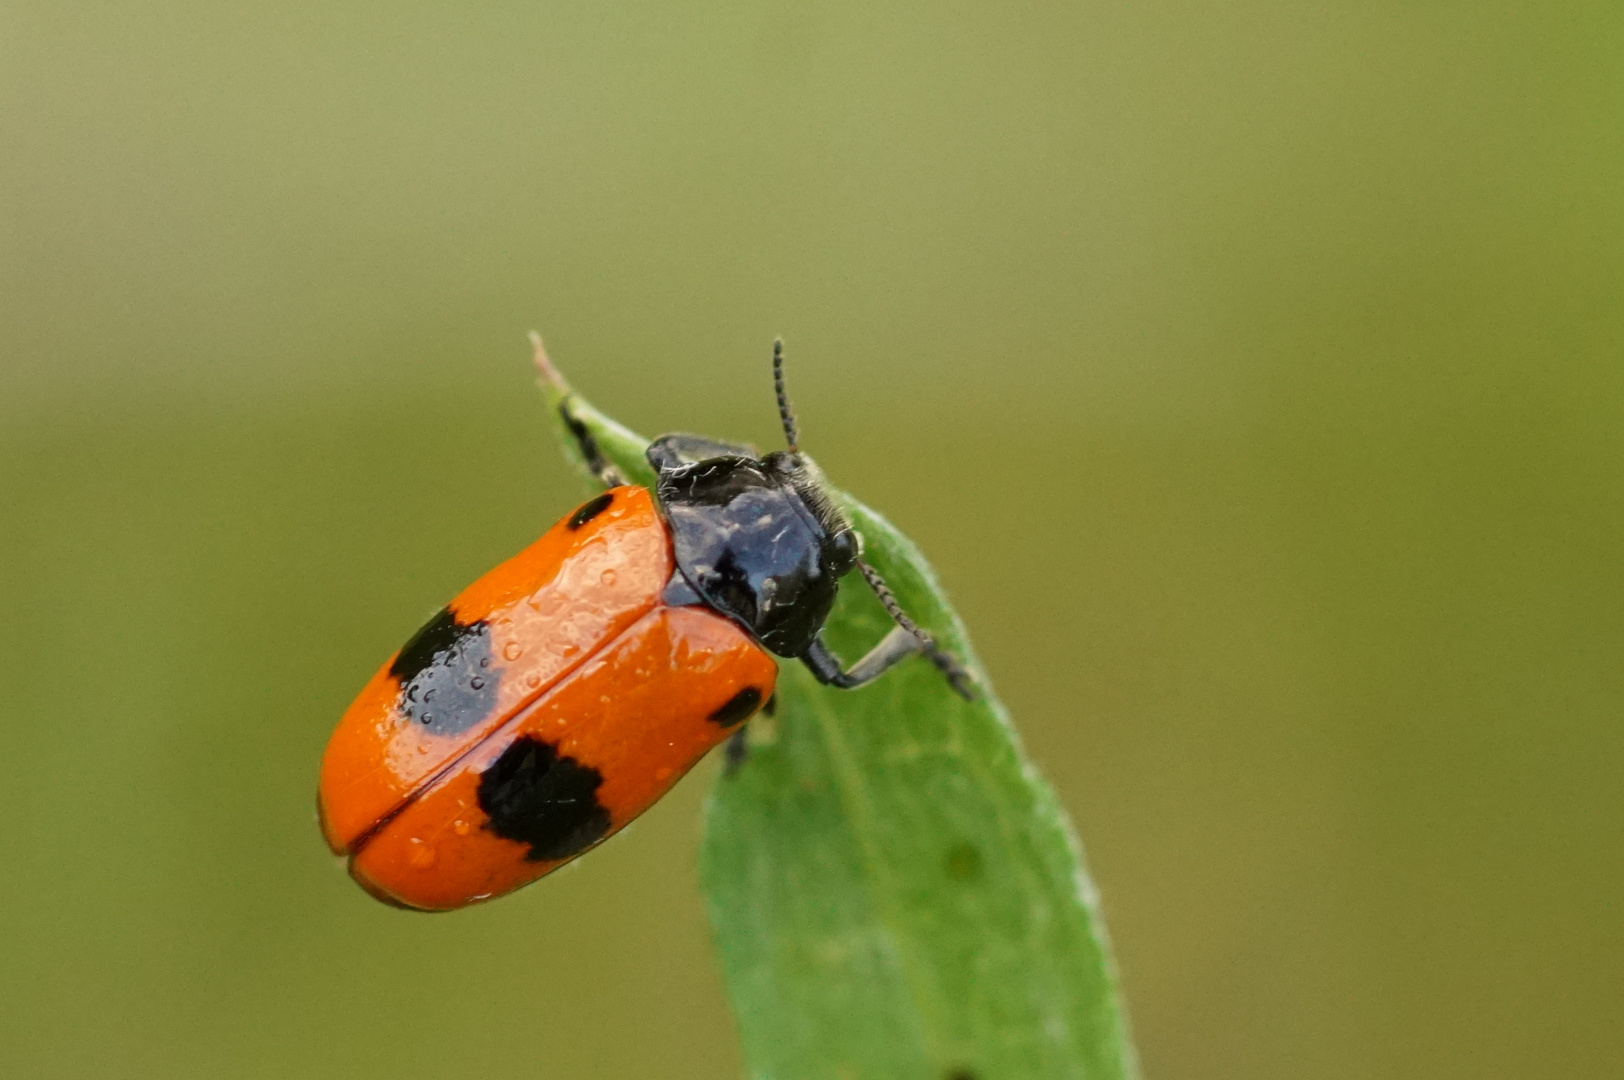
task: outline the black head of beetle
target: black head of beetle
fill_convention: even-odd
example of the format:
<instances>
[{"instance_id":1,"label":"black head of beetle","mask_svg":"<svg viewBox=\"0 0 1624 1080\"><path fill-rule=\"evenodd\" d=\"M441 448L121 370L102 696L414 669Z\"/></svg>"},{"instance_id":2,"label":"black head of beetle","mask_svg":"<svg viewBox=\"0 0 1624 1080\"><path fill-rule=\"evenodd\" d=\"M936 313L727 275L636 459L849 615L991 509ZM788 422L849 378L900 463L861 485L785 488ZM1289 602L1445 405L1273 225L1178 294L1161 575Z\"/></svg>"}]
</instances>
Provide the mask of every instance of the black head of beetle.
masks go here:
<instances>
[{"instance_id":1,"label":"black head of beetle","mask_svg":"<svg viewBox=\"0 0 1624 1080\"><path fill-rule=\"evenodd\" d=\"M922 653L941 673L955 691L968 700L975 698L971 674L905 613L876 570L862 561L858 535L828 496L819 469L799 449L795 419L784 389L782 342L774 342L773 369L778 408L788 448L759 458L753 448L689 435L666 435L649 445L645 456L656 471L655 497L673 538L676 568L661 598L670 606L702 604L739 623L773 654L800 659L819 682L848 690L867 684L907 657ZM821 639L820 632L836 600L839 579L855 567L896 625L862 658L848 668ZM538 369L562 394L558 413L577 443L584 462L607 488L627 483L620 471L603 455L587 425L573 411L569 390L546 358L539 336L533 335Z\"/></svg>"},{"instance_id":2,"label":"black head of beetle","mask_svg":"<svg viewBox=\"0 0 1624 1080\"><path fill-rule=\"evenodd\" d=\"M825 493L816 465L797 451L779 451L757 458L751 449L685 435L667 435L653 442L646 455L657 472L656 498L672 534L677 572L703 603L743 625L769 650L784 657L800 657L809 648L834 604L840 578L855 566L859 552L856 534Z\"/></svg>"}]
</instances>

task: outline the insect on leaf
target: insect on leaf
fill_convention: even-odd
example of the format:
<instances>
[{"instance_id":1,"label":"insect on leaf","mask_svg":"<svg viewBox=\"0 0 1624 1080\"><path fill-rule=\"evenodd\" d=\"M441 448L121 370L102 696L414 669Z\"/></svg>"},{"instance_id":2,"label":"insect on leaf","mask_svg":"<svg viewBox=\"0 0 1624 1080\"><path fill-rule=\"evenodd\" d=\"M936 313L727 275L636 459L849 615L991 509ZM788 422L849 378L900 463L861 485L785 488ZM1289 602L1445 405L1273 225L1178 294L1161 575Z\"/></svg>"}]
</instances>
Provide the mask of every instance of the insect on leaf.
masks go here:
<instances>
[{"instance_id":1,"label":"insect on leaf","mask_svg":"<svg viewBox=\"0 0 1624 1080\"><path fill-rule=\"evenodd\" d=\"M781 661L777 714L752 720L747 760L719 779L708 801L700 873L750 1076L763 1080L1126 1080L1137 1075L1096 896L1063 810L1022 753L1016 734L927 563L913 544L880 516L837 490L872 562L908 612L969 667L977 679L977 700L964 702L925 658L910 658L874 683L851 692L819 686L799 663ZM854 660L891 627L884 611L854 573L825 627L829 642L842 657ZM635 484L653 482L643 455L647 442L571 394L571 411L610 462ZM580 460L575 439L559 424L567 453ZM559 379L548 394L555 408L567 390Z\"/></svg>"}]
</instances>

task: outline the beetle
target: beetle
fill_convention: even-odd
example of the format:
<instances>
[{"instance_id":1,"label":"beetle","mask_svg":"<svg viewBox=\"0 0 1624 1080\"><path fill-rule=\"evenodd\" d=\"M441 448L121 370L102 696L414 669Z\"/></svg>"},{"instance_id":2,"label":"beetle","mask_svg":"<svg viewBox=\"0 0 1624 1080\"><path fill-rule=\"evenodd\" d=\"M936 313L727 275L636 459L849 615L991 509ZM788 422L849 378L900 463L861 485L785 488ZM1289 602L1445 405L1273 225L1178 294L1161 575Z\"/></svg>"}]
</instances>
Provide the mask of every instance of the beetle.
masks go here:
<instances>
[{"instance_id":1,"label":"beetle","mask_svg":"<svg viewBox=\"0 0 1624 1080\"><path fill-rule=\"evenodd\" d=\"M325 839L363 889L387 903L415 910L446 911L503 895L542 876L601 842L644 811L715 745L731 738L730 757L741 756L744 722L774 701L778 658L799 659L823 685L849 689L868 683L905 658L920 653L967 699L974 695L968 672L905 614L877 572L861 559L861 539L830 496L816 464L799 449L795 418L784 388L782 341L773 346L774 387L787 448L759 457L753 448L679 433L657 438L645 453L657 476L653 490L629 483L603 455L534 334L539 371L563 390L559 413L603 491L568 514L529 547L475 581L413 635L367 682L333 732L321 764L317 806ZM847 668L820 635L843 577L855 568L896 624L862 659Z\"/></svg>"}]
</instances>

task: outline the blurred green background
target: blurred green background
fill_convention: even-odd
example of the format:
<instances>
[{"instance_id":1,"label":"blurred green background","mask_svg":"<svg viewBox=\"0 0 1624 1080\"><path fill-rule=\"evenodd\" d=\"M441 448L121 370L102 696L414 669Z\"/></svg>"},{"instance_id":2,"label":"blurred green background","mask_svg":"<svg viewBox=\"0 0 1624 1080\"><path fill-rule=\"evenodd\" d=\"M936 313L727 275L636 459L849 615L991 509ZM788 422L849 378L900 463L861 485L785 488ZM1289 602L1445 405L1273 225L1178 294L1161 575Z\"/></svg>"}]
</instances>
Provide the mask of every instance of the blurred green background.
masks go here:
<instances>
[{"instance_id":1,"label":"blurred green background","mask_svg":"<svg viewBox=\"0 0 1624 1080\"><path fill-rule=\"evenodd\" d=\"M331 724L373 667L459 587L547 527L585 491L552 446L522 335L535 325L581 389L636 428L774 441L766 346L786 334L805 441L835 481L889 514L935 558L1038 762L1072 810L1103 893L1149 1078L1616 1077L1624 1071L1624 586L1618 549L1624 525L1624 16L1617 5L1232 3L939 4L61 4L16 0L0 7L0 592L8 612L0 789L0 1075L22 1077L733 1077L740 1068L694 880L698 811L714 762L604 851L513 899L448 917L396 913L364 897L324 852L311 810L316 764Z\"/></svg>"}]
</instances>

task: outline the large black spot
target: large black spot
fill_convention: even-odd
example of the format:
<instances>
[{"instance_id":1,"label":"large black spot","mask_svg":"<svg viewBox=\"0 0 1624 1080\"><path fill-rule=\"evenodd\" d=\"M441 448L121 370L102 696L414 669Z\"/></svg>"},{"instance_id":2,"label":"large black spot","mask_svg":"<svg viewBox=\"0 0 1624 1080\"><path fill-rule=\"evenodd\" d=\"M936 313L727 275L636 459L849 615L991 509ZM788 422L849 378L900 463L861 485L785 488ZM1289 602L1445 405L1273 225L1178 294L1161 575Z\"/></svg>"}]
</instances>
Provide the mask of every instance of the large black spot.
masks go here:
<instances>
[{"instance_id":1,"label":"large black spot","mask_svg":"<svg viewBox=\"0 0 1624 1080\"><path fill-rule=\"evenodd\" d=\"M760 690L752 686L747 686L739 691L725 703L708 716L710 720L724 727L730 727L750 717L761 703L762 697Z\"/></svg>"},{"instance_id":2,"label":"large black spot","mask_svg":"<svg viewBox=\"0 0 1624 1080\"><path fill-rule=\"evenodd\" d=\"M444 735L462 731L488 715L495 701L499 673L493 668L488 626L483 620L461 625L448 607L431 619L404 645L389 668L401 686L397 707L401 714Z\"/></svg>"},{"instance_id":3,"label":"large black spot","mask_svg":"<svg viewBox=\"0 0 1624 1080\"><path fill-rule=\"evenodd\" d=\"M601 513L612 504L614 497L613 493L606 492L589 501L576 510L566 523L567 528L573 531L579 529Z\"/></svg>"},{"instance_id":4,"label":"large black spot","mask_svg":"<svg viewBox=\"0 0 1624 1080\"><path fill-rule=\"evenodd\" d=\"M517 738L479 779L478 802L489 818L488 828L501 837L530 845L527 860L546 861L570 858L602 838L609 829L609 814L597 801L596 792L602 781L601 773L568 757L560 757L553 746L529 735Z\"/></svg>"},{"instance_id":5,"label":"large black spot","mask_svg":"<svg viewBox=\"0 0 1624 1080\"><path fill-rule=\"evenodd\" d=\"M432 662L436 654L449 650L455 645L465 628L456 622L454 614L448 606L436 614L415 633L400 650L391 665L390 671L403 685Z\"/></svg>"}]
</instances>

